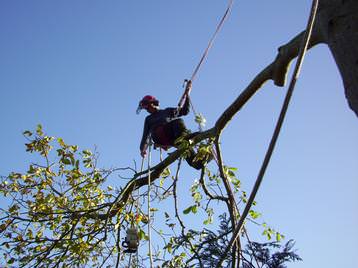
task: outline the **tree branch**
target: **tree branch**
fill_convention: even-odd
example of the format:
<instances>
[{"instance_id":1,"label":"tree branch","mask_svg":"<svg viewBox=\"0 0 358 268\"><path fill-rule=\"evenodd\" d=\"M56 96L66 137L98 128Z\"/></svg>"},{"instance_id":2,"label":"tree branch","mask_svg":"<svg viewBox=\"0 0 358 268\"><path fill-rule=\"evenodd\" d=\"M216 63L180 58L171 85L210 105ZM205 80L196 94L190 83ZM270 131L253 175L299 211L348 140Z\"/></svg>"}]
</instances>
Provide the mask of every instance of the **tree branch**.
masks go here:
<instances>
[{"instance_id":1,"label":"tree branch","mask_svg":"<svg viewBox=\"0 0 358 268\"><path fill-rule=\"evenodd\" d=\"M299 51L299 55L285 99L281 110L279 118L277 123L270 143L260 170L251 193L244 210L241 216L238 224L233 231L233 235L223 255L215 267L220 268L226 256L230 251L239 235L241 229L252 205L261 183L275 146L281 127L283 123L286 112L288 108L289 102L291 97L297 80L299 75L300 69L302 65L305 54L307 50L312 31L313 26L317 12L319 0L313 0L311 10L304 37L300 45Z\"/></svg>"},{"instance_id":2,"label":"tree branch","mask_svg":"<svg viewBox=\"0 0 358 268\"><path fill-rule=\"evenodd\" d=\"M268 80L273 80L277 86L282 86L285 84L286 76L290 63L298 54L300 44L304 35L305 31L299 34L287 43L278 49L278 53L274 61L261 71L241 93L232 104L228 106L226 110L221 115L217 120L215 124L212 128L202 132L192 138L192 145L195 145L204 139L219 137L226 126L241 109L255 94L264 84ZM108 215L108 216L112 218L127 201L131 192L148 184L147 169L134 175L114 201L115 205ZM180 157L184 153L185 149L178 149L155 166L151 168L151 181L153 182L160 177L161 172ZM309 44L309 48L323 41L323 37L317 26L312 33L311 40ZM90 217L95 218L105 219L107 215L101 214L91 214Z\"/></svg>"}]
</instances>

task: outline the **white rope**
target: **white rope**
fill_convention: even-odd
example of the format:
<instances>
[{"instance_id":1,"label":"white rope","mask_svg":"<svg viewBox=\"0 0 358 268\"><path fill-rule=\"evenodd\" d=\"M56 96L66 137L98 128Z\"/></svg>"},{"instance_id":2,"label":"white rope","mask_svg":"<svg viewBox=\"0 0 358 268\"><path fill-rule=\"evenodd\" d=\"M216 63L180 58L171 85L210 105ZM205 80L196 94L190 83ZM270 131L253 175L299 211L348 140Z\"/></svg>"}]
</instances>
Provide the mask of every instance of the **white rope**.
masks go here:
<instances>
[{"instance_id":1,"label":"white rope","mask_svg":"<svg viewBox=\"0 0 358 268\"><path fill-rule=\"evenodd\" d=\"M140 193L139 186L137 190L137 195L136 208L138 216L139 216L140 211L139 208L139 203ZM139 267L139 249L137 249L136 256L136 263L137 263L136 267ZM145 158L143 157L142 159L140 173L144 172L143 171L144 166L144 162Z\"/></svg>"},{"instance_id":2,"label":"white rope","mask_svg":"<svg viewBox=\"0 0 358 268\"><path fill-rule=\"evenodd\" d=\"M151 144L149 144L148 153L148 194L147 196L148 200L147 204L148 204L147 210L148 208L148 237L149 247L149 251L150 267L153 268L152 248L151 243L151 213L150 209L151 207L150 203L151 179L151 173L150 169L151 163Z\"/></svg>"}]
</instances>

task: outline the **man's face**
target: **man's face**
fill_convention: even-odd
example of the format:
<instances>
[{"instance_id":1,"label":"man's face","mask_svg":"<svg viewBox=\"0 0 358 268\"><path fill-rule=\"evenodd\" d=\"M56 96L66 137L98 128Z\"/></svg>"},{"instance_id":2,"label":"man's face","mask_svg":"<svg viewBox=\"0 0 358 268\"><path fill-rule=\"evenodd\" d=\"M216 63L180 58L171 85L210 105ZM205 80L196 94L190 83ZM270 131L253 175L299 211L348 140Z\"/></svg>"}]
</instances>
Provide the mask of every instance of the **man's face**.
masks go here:
<instances>
[{"instance_id":1,"label":"man's face","mask_svg":"<svg viewBox=\"0 0 358 268\"><path fill-rule=\"evenodd\" d=\"M153 113L158 109L151 103L145 108L148 113Z\"/></svg>"}]
</instances>

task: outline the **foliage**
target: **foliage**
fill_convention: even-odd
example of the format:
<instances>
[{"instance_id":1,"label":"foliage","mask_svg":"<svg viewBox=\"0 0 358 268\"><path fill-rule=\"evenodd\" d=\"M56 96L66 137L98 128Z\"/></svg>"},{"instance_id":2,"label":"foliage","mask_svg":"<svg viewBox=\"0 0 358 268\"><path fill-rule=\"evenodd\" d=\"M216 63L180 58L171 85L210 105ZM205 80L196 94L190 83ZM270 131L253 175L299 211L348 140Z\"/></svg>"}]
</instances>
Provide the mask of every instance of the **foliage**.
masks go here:
<instances>
[{"instance_id":1,"label":"foliage","mask_svg":"<svg viewBox=\"0 0 358 268\"><path fill-rule=\"evenodd\" d=\"M241 268L253 268L257 267L268 268L285 268L284 262L297 261L302 259L292 250L294 244L293 240L289 240L283 247L278 241L266 243L260 243L248 241L245 249L242 250L241 255L242 263ZM206 229L204 231L205 235L203 240L201 243L199 253L202 259L203 267L211 267L215 266L220 258L224 253L224 251L229 241L232 230L230 224L230 220L225 213L220 216L220 225L217 233ZM232 255L227 255L222 267L231 267L232 263ZM272 253L271 249L282 249L283 250ZM244 231L245 235L246 237L246 231Z\"/></svg>"},{"instance_id":2,"label":"foliage","mask_svg":"<svg viewBox=\"0 0 358 268\"><path fill-rule=\"evenodd\" d=\"M180 163L179 159L176 175L172 175L168 167L161 168L157 176L153 173L150 197L153 205L149 214L144 212L148 195L148 191L140 189L147 183L147 171L139 172L131 168L101 169L97 168L97 154L87 150L81 150L75 145L69 145L62 139L46 135L39 124L34 132L27 131L23 133L27 141L25 150L33 155L37 163L31 163L25 172L14 172L2 178L0 185L0 193L9 200L8 208L1 208L0 229L0 240L3 259L0 264L19 267L119 267L132 266L145 267L148 257L145 249L148 238L148 224L156 237L153 255L155 264L164 267L210 267L222 253L232 233L232 228L240 214L235 208L246 204L246 192L241 189L241 181L236 177L237 169L222 165L219 161L217 172L208 167L202 170L200 178L194 181L189 190L191 197L190 205L183 209L180 208L177 191ZM138 256L125 254L122 244L126 228L137 227L140 246ZM264 223L257 223L262 214L251 208L248 222L261 226L263 235L270 239L274 237L278 240L284 237ZM118 188L106 185L107 178L123 171L133 173L127 184ZM201 143L196 149L200 159L214 153L211 143ZM254 252L276 244L269 244L260 248L255 244L251 244L251 248L247 248L241 252L252 257ZM195 228L187 228L186 222L192 214L202 224ZM169 199L174 200L174 209L170 212L163 211L162 204ZM239 197L234 207L228 197L231 192ZM163 225L155 226L152 220L163 216ZM231 216L214 214L225 207ZM193 146L188 142L183 148L183 154ZM230 265L233 255L226 257L225 263ZM219 226L215 223L219 219Z\"/></svg>"},{"instance_id":3,"label":"foliage","mask_svg":"<svg viewBox=\"0 0 358 268\"><path fill-rule=\"evenodd\" d=\"M114 192L109 186L106 190L100 189L110 171L99 170L96 166L96 157L90 150L79 151L77 146L67 144L61 139L45 135L40 124L34 133L25 130L24 135L28 140L26 144L26 151L37 154L41 157L40 163L30 164L26 172L22 173L14 172L2 180L0 187L1 194L12 201L7 209L1 209L1 222L0 227L4 258L8 264L12 265L34 267L32 266L50 267L59 265L78 266L91 262L96 265L102 256L106 256L112 251L116 251L117 247L108 248L109 237L114 235L118 225L131 220L132 214L120 214L113 218L97 216L101 214L106 215L111 207L110 199L114 198ZM57 160L51 161L52 156Z\"/></svg>"},{"instance_id":4,"label":"foliage","mask_svg":"<svg viewBox=\"0 0 358 268\"><path fill-rule=\"evenodd\" d=\"M242 268L255 268L254 262L258 267L273 268L285 268L287 267L283 264L287 262L302 261L302 260L292 249L295 243L290 239L285 245L281 245L277 242L261 243L257 243L255 242L249 243L243 251L243 262ZM274 249L279 250L273 253L270 251Z\"/></svg>"}]
</instances>

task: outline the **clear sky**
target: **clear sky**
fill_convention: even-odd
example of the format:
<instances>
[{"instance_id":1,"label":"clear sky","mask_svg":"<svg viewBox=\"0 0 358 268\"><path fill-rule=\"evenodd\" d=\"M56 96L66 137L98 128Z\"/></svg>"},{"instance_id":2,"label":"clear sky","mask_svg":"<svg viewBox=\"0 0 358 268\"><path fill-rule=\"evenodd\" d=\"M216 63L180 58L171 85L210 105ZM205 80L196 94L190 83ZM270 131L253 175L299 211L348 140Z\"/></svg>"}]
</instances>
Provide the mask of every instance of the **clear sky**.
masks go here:
<instances>
[{"instance_id":1,"label":"clear sky","mask_svg":"<svg viewBox=\"0 0 358 268\"><path fill-rule=\"evenodd\" d=\"M176 105L182 93L182 81L189 78L226 7L226 1L213 0L91 1L0 0L0 123L0 174L5 175L14 170L24 170L30 160L28 154L24 152L24 139L21 133L41 123L48 134L64 138L69 144L77 144L82 148L96 148L100 153L100 165L104 167L120 167L132 165L134 160L139 161L139 144L145 114L136 115L135 110L141 97L147 94L155 95L160 99L162 107ZM325 45L319 45L308 53L275 151L257 198L259 211L263 212L263 220L289 237L296 240L297 253L305 260L288 267L357 267L358 207L358 119L346 103L342 82L332 56ZM305 28L311 1L266 0L235 1L232 13L218 37L194 84L192 98L196 109L207 118L207 127L211 127L220 114L240 93L256 75L274 59L278 48ZM236 166L244 188L249 192L256 177L275 124L285 91L268 82L234 119L225 130L222 139L224 159L229 166ZM199 175L187 167L182 195L191 195L186 187ZM119 178L112 178L110 183L116 187L124 184ZM195 129L192 115L185 120L190 128Z\"/></svg>"}]
</instances>

